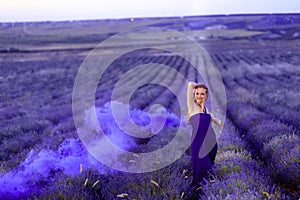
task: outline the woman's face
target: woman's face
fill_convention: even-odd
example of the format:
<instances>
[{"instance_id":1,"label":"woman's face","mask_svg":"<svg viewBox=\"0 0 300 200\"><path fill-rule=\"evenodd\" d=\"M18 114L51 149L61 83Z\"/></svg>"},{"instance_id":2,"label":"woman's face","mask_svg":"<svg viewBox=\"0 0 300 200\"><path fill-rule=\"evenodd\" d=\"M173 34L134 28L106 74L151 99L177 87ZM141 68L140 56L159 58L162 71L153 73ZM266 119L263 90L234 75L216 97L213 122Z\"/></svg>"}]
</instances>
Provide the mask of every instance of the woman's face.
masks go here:
<instances>
[{"instance_id":1,"label":"woman's face","mask_svg":"<svg viewBox=\"0 0 300 200\"><path fill-rule=\"evenodd\" d=\"M207 97L206 90L207 89L202 88L199 88L195 89L195 94L194 92L195 98L198 104L200 104L204 103Z\"/></svg>"}]
</instances>

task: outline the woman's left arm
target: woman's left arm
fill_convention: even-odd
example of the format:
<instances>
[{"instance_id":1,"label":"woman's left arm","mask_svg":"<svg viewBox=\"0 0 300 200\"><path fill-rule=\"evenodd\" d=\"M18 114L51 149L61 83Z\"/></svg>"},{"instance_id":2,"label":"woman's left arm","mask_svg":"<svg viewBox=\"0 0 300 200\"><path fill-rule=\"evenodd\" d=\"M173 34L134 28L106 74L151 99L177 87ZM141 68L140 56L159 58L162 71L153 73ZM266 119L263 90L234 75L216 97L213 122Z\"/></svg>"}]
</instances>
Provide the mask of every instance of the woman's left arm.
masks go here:
<instances>
[{"instance_id":1,"label":"woman's left arm","mask_svg":"<svg viewBox=\"0 0 300 200\"><path fill-rule=\"evenodd\" d=\"M213 122L219 126L222 126L222 121L221 120L217 120L212 114L211 117L211 118Z\"/></svg>"},{"instance_id":2,"label":"woman's left arm","mask_svg":"<svg viewBox=\"0 0 300 200\"><path fill-rule=\"evenodd\" d=\"M212 121L213 122L217 125L220 126L222 126L222 121L221 120L217 120L217 119L213 114L208 111L208 110L207 108L207 113L210 114Z\"/></svg>"}]
</instances>

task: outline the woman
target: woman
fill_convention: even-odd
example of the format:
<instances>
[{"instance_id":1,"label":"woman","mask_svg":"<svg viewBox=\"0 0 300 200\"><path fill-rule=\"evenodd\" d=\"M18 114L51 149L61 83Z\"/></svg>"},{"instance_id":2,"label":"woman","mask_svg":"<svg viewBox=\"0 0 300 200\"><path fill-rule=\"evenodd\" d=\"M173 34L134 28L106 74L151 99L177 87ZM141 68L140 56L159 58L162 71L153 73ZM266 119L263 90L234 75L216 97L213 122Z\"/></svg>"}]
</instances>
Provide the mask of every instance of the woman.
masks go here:
<instances>
[{"instance_id":1,"label":"woman","mask_svg":"<svg viewBox=\"0 0 300 200\"><path fill-rule=\"evenodd\" d=\"M208 176L208 171L213 166L214 162L217 151L218 145L217 147L216 137L214 132L211 126L211 121L220 126L222 126L221 121L219 121L214 117L210 114L205 106L206 101L208 97L208 89L206 85L189 82L188 84L187 97L188 115L187 117L189 122L192 126L192 139L191 150L192 160L193 180L193 184L197 184L204 178Z\"/></svg>"}]
</instances>

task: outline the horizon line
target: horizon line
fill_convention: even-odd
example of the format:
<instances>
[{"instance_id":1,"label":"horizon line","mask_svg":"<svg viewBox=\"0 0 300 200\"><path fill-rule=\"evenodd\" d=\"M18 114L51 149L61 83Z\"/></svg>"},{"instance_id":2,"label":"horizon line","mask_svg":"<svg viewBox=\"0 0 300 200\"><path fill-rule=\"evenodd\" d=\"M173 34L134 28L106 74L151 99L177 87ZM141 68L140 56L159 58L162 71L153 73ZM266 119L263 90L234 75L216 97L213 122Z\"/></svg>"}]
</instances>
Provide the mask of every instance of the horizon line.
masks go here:
<instances>
[{"instance_id":1,"label":"horizon line","mask_svg":"<svg viewBox=\"0 0 300 200\"><path fill-rule=\"evenodd\" d=\"M263 13L239 13L219 14L213 14L195 15L175 16L159 16L155 17L151 16L139 17L134 17L106 18L100 18L72 19L62 19L57 20L53 19L45 20L31 20L17 21L19 20L13 21L0 21L0 24L9 23L36 23L55 22L66 22L85 21L97 21L124 20L128 20L135 19L133 20L140 19L153 19L172 18L187 18L206 17L211 17L240 16L250 16L269 15L300 15L300 11L299 13L293 12L274 12L270 13L266 12L265 13L261 12Z\"/></svg>"}]
</instances>

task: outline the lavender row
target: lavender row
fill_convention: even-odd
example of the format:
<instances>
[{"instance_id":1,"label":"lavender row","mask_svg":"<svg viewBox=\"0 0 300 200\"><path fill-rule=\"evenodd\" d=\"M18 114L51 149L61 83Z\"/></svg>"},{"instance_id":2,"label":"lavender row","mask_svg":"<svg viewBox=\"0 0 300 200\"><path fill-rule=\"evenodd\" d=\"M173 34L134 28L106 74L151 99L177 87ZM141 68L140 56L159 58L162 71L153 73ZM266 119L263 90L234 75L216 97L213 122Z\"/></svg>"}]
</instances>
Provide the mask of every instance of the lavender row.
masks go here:
<instances>
[{"instance_id":1,"label":"lavender row","mask_svg":"<svg viewBox=\"0 0 300 200\"><path fill-rule=\"evenodd\" d=\"M299 108L299 90L297 89L299 85L299 68L291 63L274 61L268 64L260 64L261 56L257 56L257 53L249 52L244 52L241 54L236 52L229 54L225 54L215 58L223 77L227 89L228 105L228 115L239 129L241 136L247 143L247 147L251 152L253 158L258 158L262 160L268 168L274 180L287 188L292 193L297 193L300 189L299 185L300 179L298 174L299 170L299 156L300 152L299 147L299 121L300 117ZM251 63L241 61L241 58L248 58L255 57L251 59ZM283 52L274 51L277 56L282 57ZM236 56L239 62L232 62ZM282 145L281 148L277 148L278 144ZM292 151L287 153L287 148Z\"/></svg>"},{"instance_id":2,"label":"lavender row","mask_svg":"<svg viewBox=\"0 0 300 200\"><path fill-rule=\"evenodd\" d=\"M243 96L239 96L237 91L230 96L229 95L228 110L229 115L240 130L241 137L245 139L253 157L261 159L269 169L272 174L273 179L277 182L283 184L292 193L297 193L299 190L300 178L299 174L300 166L299 162L300 158L299 156L300 140L298 135L294 134L295 130L290 126L284 123L270 115L260 111L248 102ZM250 100L252 96L248 94ZM277 148L279 144L281 148Z\"/></svg>"},{"instance_id":3,"label":"lavender row","mask_svg":"<svg viewBox=\"0 0 300 200\"><path fill-rule=\"evenodd\" d=\"M279 120L284 123L287 124L295 129L300 129L300 117L299 102L300 92L297 85L299 85L298 81L297 76L293 76L289 79L280 80L276 80L270 76L264 75L260 75L260 80L256 77L247 78L243 77L236 79L239 87L236 91L239 96L243 96L244 99L252 105L263 112L276 117ZM257 85L261 85L258 89ZM282 77L280 76L274 76L277 77Z\"/></svg>"}]
</instances>

